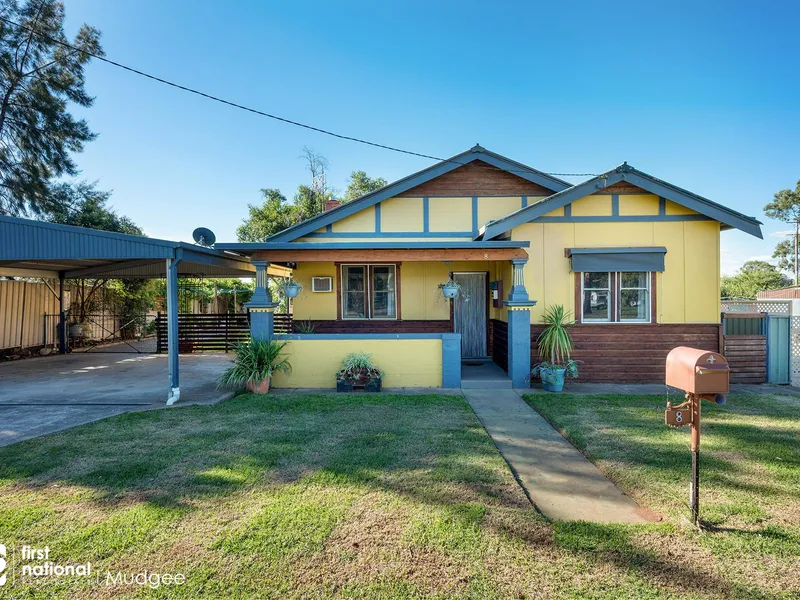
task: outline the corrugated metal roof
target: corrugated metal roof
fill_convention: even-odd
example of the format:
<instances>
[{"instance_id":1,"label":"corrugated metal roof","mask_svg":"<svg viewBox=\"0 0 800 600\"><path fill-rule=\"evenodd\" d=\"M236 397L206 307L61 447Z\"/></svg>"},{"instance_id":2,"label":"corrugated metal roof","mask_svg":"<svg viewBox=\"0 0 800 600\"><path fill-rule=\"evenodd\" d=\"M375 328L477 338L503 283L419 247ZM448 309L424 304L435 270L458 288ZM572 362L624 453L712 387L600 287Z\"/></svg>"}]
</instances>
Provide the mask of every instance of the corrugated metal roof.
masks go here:
<instances>
[{"instance_id":1,"label":"corrugated metal roof","mask_svg":"<svg viewBox=\"0 0 800 600\"><path fill-rule=\"evenodd\" d=\"M57 224L12 217L0 216L0 274L16 275L15 269L48 273L50 277L55 272L66 272L67 277L93 276L98 277L140 277L144 278L165 276L165 259L181 256L183 261L179 266L179 274L244 277L252 276L255 270L248 259L220 250L179 242Z\"/></svg>"}]
</instances>

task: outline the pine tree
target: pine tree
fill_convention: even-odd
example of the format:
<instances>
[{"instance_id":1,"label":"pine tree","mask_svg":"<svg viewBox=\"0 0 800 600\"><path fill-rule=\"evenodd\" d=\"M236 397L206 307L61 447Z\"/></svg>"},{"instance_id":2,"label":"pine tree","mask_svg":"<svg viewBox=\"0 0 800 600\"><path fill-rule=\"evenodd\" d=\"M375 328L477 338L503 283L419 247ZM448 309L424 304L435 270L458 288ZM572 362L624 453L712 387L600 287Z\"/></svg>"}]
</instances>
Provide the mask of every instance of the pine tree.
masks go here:
<instances>
[{"instance_id":1,"label":"pine tree","mask_svg":"<svg viewBox=\"0 0 800 600\"><path fill-rule=\"evenodd\" d=\"M102 55L99 31L85 24L79 30L73 42L66 38L63 27L65 13L63 3L57 0L0 0L0 214L39 214L51 211L57 202L50 191L53 180L64 175L75 175L78 171L71 154L82 151L84 145L95 137L85 120L73 117L68 110L70 102L85 107L92 106L93 99L85 90L84 68L91 58L87 53ZM68 44L80 50L68 48L61 44Z\"/></svg>"}]
</instances>

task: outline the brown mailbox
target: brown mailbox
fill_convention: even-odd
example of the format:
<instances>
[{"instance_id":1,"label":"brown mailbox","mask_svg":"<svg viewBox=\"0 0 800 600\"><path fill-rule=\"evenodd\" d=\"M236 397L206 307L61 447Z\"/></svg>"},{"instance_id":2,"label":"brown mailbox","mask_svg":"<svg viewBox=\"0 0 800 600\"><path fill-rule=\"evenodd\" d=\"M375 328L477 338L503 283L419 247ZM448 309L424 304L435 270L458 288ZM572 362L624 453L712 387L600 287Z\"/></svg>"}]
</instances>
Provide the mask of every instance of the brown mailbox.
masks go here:
<instances>
[{"instance_id":1,"label":"brown mailbox","mask_svg":"<svg viewBox=\"0 0 800 600\"><path fill-rule=\"evenodd\" d=\"M729 392L729 367L726 359L718 353L687 347L675 347L668 355L666 361L666 385L682 390L688 394L703 395L723 395Z\"/></svg>"}]
</instances>

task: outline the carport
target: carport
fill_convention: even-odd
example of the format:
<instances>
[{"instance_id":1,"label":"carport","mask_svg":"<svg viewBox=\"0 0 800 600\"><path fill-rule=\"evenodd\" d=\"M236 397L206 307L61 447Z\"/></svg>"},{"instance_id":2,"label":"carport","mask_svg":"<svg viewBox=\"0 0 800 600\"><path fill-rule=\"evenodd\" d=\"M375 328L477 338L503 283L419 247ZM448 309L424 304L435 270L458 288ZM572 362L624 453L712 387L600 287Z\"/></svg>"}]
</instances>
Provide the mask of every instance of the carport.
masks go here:
<instances>
[{"instance_id":1,"label":"carport","mask_svg":"<svg viewBox=\"0 0 800 600\"><path fill-rule=\"evenodd\" d=\"M168 366L169 386L166 404L171 405L180 398L180 382L178 348L178 276L239 277L254 277L256 269L247 258L209 247L171 241L4 216L0 216L0 276L31 277L58 280L61 323L59 327L59 352L66 353L66 336L64 324L64 280L87 278L166 278L167 286L168 350Z\"/></svg>"}]
</instances>

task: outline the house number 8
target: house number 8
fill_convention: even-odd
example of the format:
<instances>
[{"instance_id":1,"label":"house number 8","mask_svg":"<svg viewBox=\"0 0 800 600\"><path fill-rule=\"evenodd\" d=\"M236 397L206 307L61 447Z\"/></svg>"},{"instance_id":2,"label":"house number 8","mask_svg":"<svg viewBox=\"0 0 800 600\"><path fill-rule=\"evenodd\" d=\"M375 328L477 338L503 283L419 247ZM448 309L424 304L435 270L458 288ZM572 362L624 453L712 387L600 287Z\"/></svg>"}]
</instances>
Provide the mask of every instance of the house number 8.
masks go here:
<instances>
[{"instance_id":1,"label":"house number 8","mask_svg":"<svg viewBox=\"0 0 800 600\"><path fill-rule=\"evenodd\" d=\"M682 415L682 411L677 411L675 421L676 419L676 423L682 423L683 421Z\"/></svg>"}]
</instances>

